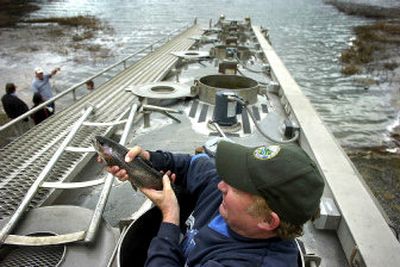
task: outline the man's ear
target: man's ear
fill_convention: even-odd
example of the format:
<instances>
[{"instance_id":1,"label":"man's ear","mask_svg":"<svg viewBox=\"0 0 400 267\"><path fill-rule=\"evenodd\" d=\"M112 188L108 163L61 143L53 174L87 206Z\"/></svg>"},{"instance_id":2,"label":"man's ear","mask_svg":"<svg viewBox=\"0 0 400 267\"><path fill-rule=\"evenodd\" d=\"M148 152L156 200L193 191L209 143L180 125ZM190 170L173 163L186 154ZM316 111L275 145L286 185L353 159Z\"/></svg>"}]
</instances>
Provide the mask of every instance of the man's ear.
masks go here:
<instances>
[{"instance_id":1,"label":"man's ear","mask_svg":"<svg viewBox=\"0 0 400 267\"><path fill-rule=\"evenodd\" d=\"M268 219L267 217L256 225L261 229L268 231L272 231L279 227L280 223L280 219L277 213L273 212L272 211Z\"/></svg>"}]
</instances>

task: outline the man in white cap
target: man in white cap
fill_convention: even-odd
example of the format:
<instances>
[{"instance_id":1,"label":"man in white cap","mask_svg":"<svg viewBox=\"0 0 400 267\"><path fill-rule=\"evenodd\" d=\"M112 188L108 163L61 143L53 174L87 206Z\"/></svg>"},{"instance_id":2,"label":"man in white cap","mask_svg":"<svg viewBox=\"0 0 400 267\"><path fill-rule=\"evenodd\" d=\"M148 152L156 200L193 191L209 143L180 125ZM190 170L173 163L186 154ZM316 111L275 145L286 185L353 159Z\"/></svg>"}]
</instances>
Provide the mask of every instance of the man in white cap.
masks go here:
<instances>
[{"instance_id":1,"label":"man in white cap","mask_svg":"<svg viewBox=\"0 0 400 267\"><path fill-rule=\"evenodd\" d=\"M35 77L33 81L32 82L32 87L33 93L40 93L40 94L45 102L46 101L52 98L53 96L51 85L49 81L50 78L60 71L60 68L56 68L49 74L44 74L44 72L42 68L38 67L36 68L35 69ZM51 114L53 114L55 110L55 107L54 102L49 104L48 105Z\"/></svg>"}]
</instances>

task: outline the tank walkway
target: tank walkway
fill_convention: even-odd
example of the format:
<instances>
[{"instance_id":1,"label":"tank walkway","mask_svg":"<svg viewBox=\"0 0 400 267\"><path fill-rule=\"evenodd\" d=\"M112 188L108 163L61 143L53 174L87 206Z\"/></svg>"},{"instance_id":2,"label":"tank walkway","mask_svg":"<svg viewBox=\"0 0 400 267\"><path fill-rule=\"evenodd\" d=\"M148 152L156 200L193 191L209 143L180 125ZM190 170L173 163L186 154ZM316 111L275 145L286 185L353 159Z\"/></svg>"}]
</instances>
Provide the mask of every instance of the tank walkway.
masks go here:
<instances>
[{"instance_id":1,"label":"tank walkway","mask_svg":"<svg viewBox=\"0 0 400 267\"><path fill-rule=\"evenodd\" d=\"M194 35L198 35L203 32L198 25L194 25L178 35L128 68L124 70L89 94L73 104L68 108L57 113L0 150L0 220L12 215L18 207L28 190L51 159L56 151L73 127L74 123L78 121L89 104L95 107L94 111L89 120L98 123L104 123L121 120L121 114L127 115L136 97L130 92L124 91L127 86L137 84L160 81L176 63L178 58L172 55L171 52L188 50L196 41L188 38ZM46 182L59 182L71 180L85 165L92 157L93 153L80 153L65 151L60 157L50 172ZM90 147L92 136L106 134L113 127L109 125L94 127L88 125L82 125L69 145L73 147ZM37 207L43 204L55 189L40 188L29 204L29 208Z\"/></svg>"}]
</instances>

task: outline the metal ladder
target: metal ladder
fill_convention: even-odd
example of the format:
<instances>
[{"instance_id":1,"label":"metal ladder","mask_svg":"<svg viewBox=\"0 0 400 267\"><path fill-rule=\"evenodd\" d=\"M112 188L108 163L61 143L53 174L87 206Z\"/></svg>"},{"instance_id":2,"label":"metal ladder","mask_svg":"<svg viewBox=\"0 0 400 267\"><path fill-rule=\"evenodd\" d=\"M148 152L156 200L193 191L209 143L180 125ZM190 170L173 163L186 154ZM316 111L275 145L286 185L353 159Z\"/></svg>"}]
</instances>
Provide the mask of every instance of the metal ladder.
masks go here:
<instances>
[{"instance_id":1,"label":"metal ladder","mask_svg":"<svg viewBox=\"0 0 400 267\"><path fill-rule=\"evenodd\" d=\"M137 103L128 108L129 103L135 102L136 97L124 91L126 85L138 84L153 81L161 80L168 71L177 61L175 57L170 55L171 51L184 50L192 46L194 41L187 38L202 31L197 27L191 27L176 37L157 51L145 57L129 69L122 72L92 93L66 110L54 115L47 121L33 129L0 152L3 167L0 171L1 180L0 185L6 189L2 209L2 218L11 218L0 231L0 245L7 244L33 245L38 246L49 244L59 244L77 241L91 242L95 235L112 185L113 179L111 175L105 178L86 182L70 183L62 182L68 177L73 177L79 169L87 163L90 157L82 156L71 159L68 153L83 153L80 155L88 155L92 149L69 146L72 142L79 143L79 146L88 144L89 138L95 134L109 134L117 124L126 123L124 133L128 131L135 116L132 112L138 108ZM70 189L98 185L104 183L104 187L87 230L56 236L36 237L12 235L11 231L15 228L24 212L29 208L34 208L43 204L43 198L50 202L47 191L58 189ZM29 185L27 192L16 209L12 206L18 199L22 189L11 191L15 184L22 187ZM110 118L116 122L92 123L86 120L95 112L98 121L105 121ZM96 130L89 132L81 128L82 126L89 127L96 126ZM121 136L121 144L126 142L126 133ZM126 120L120 121L128 112L131 117ZM95 106L84 107L90 102L95 104ZM31 184L27 178L35 177ZM83 110L81 117L76 115Z\"/></svg>"},{"instance_id":2,"label":"metal ladder","mask_svg":"<svg viewBox=\"0 0 400 267\"><path fill-rule=\"evenodd\" d=\"M139 104L135 100L130 109L127 119L122 119L129 111L123 112L117 121L102 123L91 122L86 121L97 107L91 106L87 107L81 116L72 127L70 131L45 167L31 187L19 206L13 215L0 232L0 241L2 244L13 245L36 246L56 245L69 243L78 241L91 242L95 237L101 221L101 217L107 202L108 197L112 187L114 179L112 174L108 173L105 179L99 179L82 182L46 182L46 179L57 161L64 152L87 153L95 152L93 148L70 147L69 145L76 134L83 125L94 127L105 126L109 126L105 134L107 135L118 125L125 124L119 143L124 146L127 141L128 135L133 125L133 121L138 117L137 111L143 112L148 116L150 112L158 112L180 123L180 121L169 113L182 113L179 111L167 108L144 104ZM9 234L16 225L28 207L29 203L40 188L67 189L74 189L94 186L104 184L104 185L89 225L86 231L79 231L66 234L51 236L33 236L11 235ZM115 95L116 91L97 105L102 105ZM148 200L144 205L148 205Z\"/></svg>"},{"instance_id":3,"label":"metal ladder","mask_svg":"<svg viewBox=\"0 0 400 267\"><path fill-rule=\"evenodd\" d=\"M91 242L97 231L101 220L101 216L104 210L113 182L113 176L109 173L105 179L99 179L86 182L73 182L69 183L61 182L46 183L46 179L57 161L65 151L69 151L81 153L89 153L95 151L90 148L86 148L68 147L68 146L81 127L83 125L95 127L100 126L109 126L105 134L109 134L113 128L117 125L125 123L124 129L119 143L125 146L125 144L139 105L135 103L131 106L127 120L120 120L126 115L127 111L122 113L118 121L106 123L94 123L86 121L97 107L91 106L85 109L82 115L71 128L68 134L50 160L30 188L19 206L10 219L0 231L0 240L1 244L16 245L23 245L38 246L64 244L78 241ZM9 234L18 222L27 208L30 202L40 188L69 189L73 189L102 184L104 184L100 197L87 230L60 235L50 236L31 236L11 235ZM115 96L118 91L116 91L97 105L102 105Z\"/></svg>"}]
</instances>

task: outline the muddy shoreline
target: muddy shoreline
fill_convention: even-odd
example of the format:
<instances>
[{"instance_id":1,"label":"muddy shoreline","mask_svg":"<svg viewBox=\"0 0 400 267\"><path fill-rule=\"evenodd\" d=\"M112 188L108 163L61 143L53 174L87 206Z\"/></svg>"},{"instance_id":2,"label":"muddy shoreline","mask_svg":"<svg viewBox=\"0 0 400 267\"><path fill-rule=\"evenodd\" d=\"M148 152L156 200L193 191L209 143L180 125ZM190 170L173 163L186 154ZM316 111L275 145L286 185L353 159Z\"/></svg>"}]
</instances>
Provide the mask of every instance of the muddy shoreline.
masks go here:
<instances>
[{"instance_id":1,"label":"muddy shoreline","mask_svg":"<svg viewBox=\"0 0 400 267\"><path fill-rule=\"evenodd\" d=\"M382 80L389 83L393 90L400 90L400 8L386 8L367 5L355 4L339 1L325 1L338 8L338 10L350 15L362 16L376 19L371 25L358 26L354 28L356 38L351 46L342 53L341 60L343 67L342 71L344 74L351 75L358 73L372 73L384 76ZM389 218L391 225L395 232L400 233L400 126L392 130L391 138L394 145L390 150L386 147L344 148L350 158ZM368 91L368 82L365 88Z\"/></svg>"},{"instance_id":2,"label":"muddy shoreline","mask_svg":"<svg viewBox=\"0 0 400 267\"><path fill-rule=\"evenodd\" d=\"M41 9L33 0L29 1L21 0L0 0L0 7L1 5L0 14L0 27L12 27L16 25L20 21L22 17L32 12Z\"/></svg>"}]
</instances>

